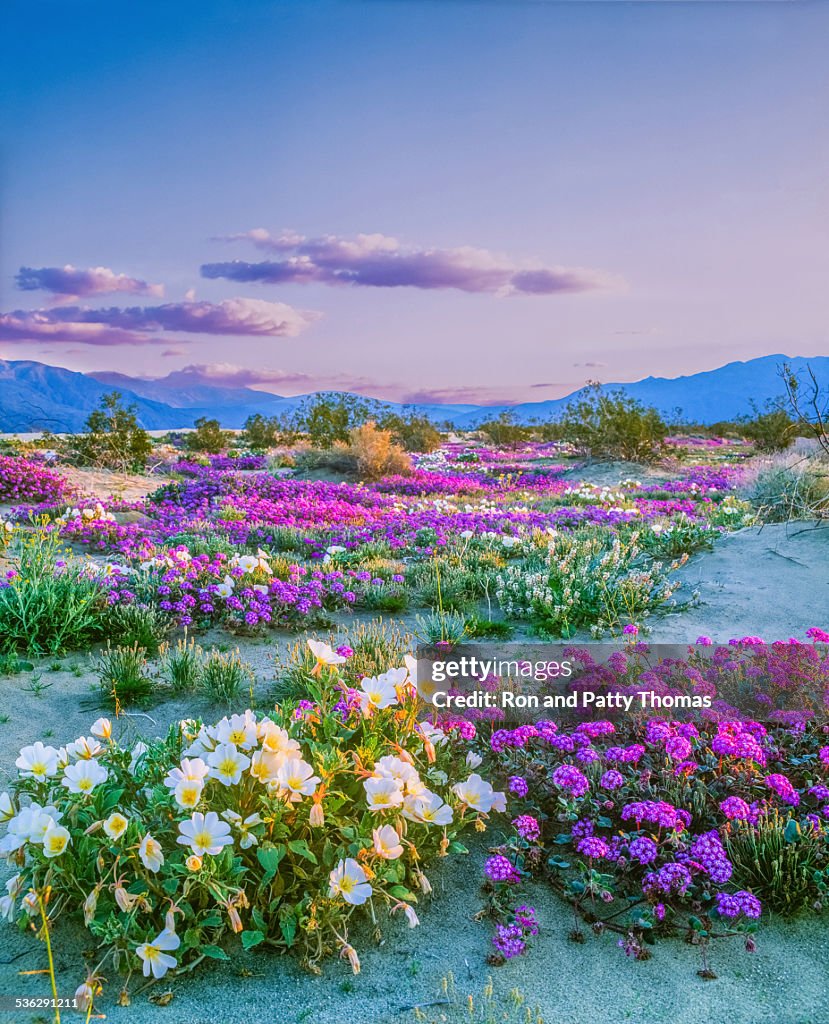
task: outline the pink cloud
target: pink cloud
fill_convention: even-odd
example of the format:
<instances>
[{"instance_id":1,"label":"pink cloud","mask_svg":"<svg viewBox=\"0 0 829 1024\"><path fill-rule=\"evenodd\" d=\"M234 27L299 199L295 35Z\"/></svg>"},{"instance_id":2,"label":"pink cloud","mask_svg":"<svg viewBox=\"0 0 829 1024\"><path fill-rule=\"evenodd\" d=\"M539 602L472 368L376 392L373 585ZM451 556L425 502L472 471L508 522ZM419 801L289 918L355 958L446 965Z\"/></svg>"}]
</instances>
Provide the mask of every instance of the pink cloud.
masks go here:
<instances>
[{"instance_id":1,"label":"pink cloud","mask_svg":"<svg viewBox=\"0 0 829 1024\"><path fill-rule=\"evenodd\" d=\"M20 310L0 315L0 341L25 342L37 340L72 342L94 345L140 345L169 343L160 335L170 331L185 333L258 337L294 337L320 316L316 312L298 310L286 304L255 299L233 298L218 303L202 302L169 303L153 307L113 307L100 309L72 306L24 311Z\"/></svg>"},{"instance_id":2,"label":"pink cloud","mask_svg":"<svg viewBox=\"0 0 829 1024\"><path fill-rule=\"evenodd\" d=\"M152 284L140 279L117 273L106 267L80 269L67 264L63 267L43 267L39 268L21 267L15 279L19 288L26 291L43 290L51 292L56 296L66 299L113 293L124 293L153 296L159 298L163 297L164 287L160 284Z\"/></svg>"},{"instance_id":3,"label":"pink cloud","mask_svg":"<svg viewBox=\"0 0 829 1024\"><path fill-rule=\"evenodd\" d=\"M421 249L403 245L395 238L379 234L359 234L353 240L328 235L310 239L288 231L274 237L264 229L259 229L222 237L224 241L248 241L258 248L282 257L258 262L232 261L203 264L200 271L204 278L226 278L237 282L286 283L317 283L379 287L412 287L429 290L446 289L502 295L545 295L581 292L610 287L613 283L607 275L588 268L552 266L522 266L486 250L467 246L449 249Z\"/></svg>"}]
</instances>

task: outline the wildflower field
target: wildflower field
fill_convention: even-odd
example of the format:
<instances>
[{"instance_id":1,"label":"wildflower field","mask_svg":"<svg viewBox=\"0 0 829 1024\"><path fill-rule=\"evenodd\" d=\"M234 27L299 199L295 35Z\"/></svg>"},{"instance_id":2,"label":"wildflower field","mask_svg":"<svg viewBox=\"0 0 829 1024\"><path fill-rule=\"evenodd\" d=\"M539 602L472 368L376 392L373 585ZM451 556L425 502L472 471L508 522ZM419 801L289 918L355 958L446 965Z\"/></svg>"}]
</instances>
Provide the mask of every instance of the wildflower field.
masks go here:
<instances>
[{"instance_id":1,"label":"wildflower field","mask_svg":"<svg viewBox=\"0 0 829 1024\"><path fill-rule=\"evenodd\" d=\"M307 447L234 448L198 457L173 442L156 442L139 499L94 491L44 445L12 446L0 458L0 745L3 761L0 850L8 866L0 910L15 951L3 983L31 996L66 997L65 1017L196 1020L207 993L248 985L252 1000L279 1000L280 1021L584 1020L575 997L553 989L548 975L583 971L635 999L656 968L683 1021L714 1019L712 1006L759 985L769 1013L735 1020L816 1021L826 979L801 988L802 1015L779 1016L792 991L744 965L762 955L767 931L780 958L780 931L826 944L823 907L829 897L829 615L818 594L795 635L733 634L722 606L713 612L695 583L718 550L773 527L755 484L763 468L749 442L675 436L651 465L587 463L566 443L534 440L498 445L470 433L372 474L309 458ZM438 715L418 696L414 648L477 641L565 642L574 659L608 688L645 686L670 694L679 681L720 698L738 692L753 713L729 714L727 705L693 718L610 716L573 725L546 718L515 725L494 714ZM684 641L684 657L660 660L651 647L668 629ZM593 663L589 643L600 638L620 648L608 665ZM806 711L789 711L784 699L806 691L817 696ZM618 1019L661 1020L652 1000ZM683 991L700 990L683 1015Z\"/></svg>"}]
</instances>

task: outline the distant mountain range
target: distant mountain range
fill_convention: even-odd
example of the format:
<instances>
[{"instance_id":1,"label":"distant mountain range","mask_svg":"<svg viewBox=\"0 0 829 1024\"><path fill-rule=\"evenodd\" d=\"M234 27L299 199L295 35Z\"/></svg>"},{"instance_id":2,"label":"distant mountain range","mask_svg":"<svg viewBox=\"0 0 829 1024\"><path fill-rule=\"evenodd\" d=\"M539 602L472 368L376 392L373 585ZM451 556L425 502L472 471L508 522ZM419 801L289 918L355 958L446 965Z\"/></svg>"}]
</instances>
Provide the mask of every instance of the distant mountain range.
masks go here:
<instances>
[{"instance_id":1,"label":"distant mountain range","mask_svg":"<svg viewBox=\"0 0 829 1024\"><path fill-rule=\"evenodd\" d=\"M0 361L0 432L27 432L49 429L56 433L80 431L90 411L97 406L102 396L115 389L137 407L139 420L148 431L190 427L201 415L218 419L225 428L240 428L254 412L270 416L294 410L307 396L284 397L252 389L217 386L195 372L174 372L163 378L149 380L112 372L86 374L32 361ZM712 423L750 413L752 401L761 406L784 391L777 371L785 361L798 373L809 363L819 380L829 382L829 356L791 357L780 354L729 363L714 370L673 378L648 377L635 383L607 384L608 388L621 388L629 395L673 418L678 408L687 422ZM426 404L407 406L439 422L448 422L459 428L468 428L509 410L518 422L554 419L573 396L558 399L541 402L491 406ZM381 404L393 410L402 407L390 402Z\"/></svg>"}]
</instances>

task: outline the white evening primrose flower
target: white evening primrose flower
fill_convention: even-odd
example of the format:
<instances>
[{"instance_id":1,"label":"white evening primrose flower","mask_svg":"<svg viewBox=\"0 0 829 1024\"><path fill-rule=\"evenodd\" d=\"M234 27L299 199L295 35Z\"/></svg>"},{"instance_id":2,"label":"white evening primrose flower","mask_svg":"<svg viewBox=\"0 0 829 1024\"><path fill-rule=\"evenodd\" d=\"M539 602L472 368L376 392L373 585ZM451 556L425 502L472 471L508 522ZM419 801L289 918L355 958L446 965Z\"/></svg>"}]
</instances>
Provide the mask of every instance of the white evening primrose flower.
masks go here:
<instances>
[{"instance_id":1,"label":"white evening primrose flower","mask_svg":"<svg viewBox=\"0 0 829 1024\"><path fill-rule=\"evenodd\" d=\"M100 739L111 740L112 732L112 723L108 718L102 717L95 721L91 727L90 731L92 735Z\"/></svg>"},{"instance_id":2,"label":"white evening primrose flower","mask_svg":"<svg viewBox=\"0 0 829 1024\"><path fill-rule=\"evenodd\" d=\"M240 834L239 844L241 849L247 849L258 844L258 837L249 830L262 823L263 819L258 813L254 813L243 819L239 813L231 810L222 811L222 817L232 825L237 828Z\"/></svg>"},{"instance_id":3,"label":"white evening primrose flower","mask_svg":"<svg viewBox=\"0 0 829 1024\"><path fill-rule=\"evenodd\" d=\"M233 580L229 575L225 575L223 582L217 585L216 588L218 595L225 598L232 596L234 588L234 584Z\"/></svg>"},{"instance_id":4,"label":"white evening primrose flower","mask_svg":"<svg viewBox=\"0 0 829 1024\"><path fill-rule=\"evenodd\" d=\"M147 745L141 741L138 741L133 747L131 753L131 759L129 769L130 773L134 774L141 758L149 749Z\"/></svg>"},{"instance_id":5,"label":"white evening primrose flower","mask_svg":"<svg viewBox=\"0 0 829 1024\"><path fill-rule=\"evenodd\" d=\"M453 818L452 808L445 804L438 795L427 791L420 795L406 798L402 814L410 820L424 824L433 824L443 826L450 824Z\"/></svg>"},{"instance_id":6,"label":"white evening primrose flower","mask_svg":"<svg viewBox=\"0 0 829 1024\"><path fill-rule=\"evenodd\" d=\"M65 851L69 844L71 839L69 831L64 827L59 825L55 825L46 832L43 839L43 851L45 856L50 859L60 856Z\"/></svg>"},{"instance_id":7,"label":"white evening primrose flower","mask_svg":"<svg viewBox=\"0 0 829 1024\"><path fill-rule=\"evenodd\" d=\"M232 743L238 748L246 750L251 749L257 745L258 737L256 718L252 711L247 710L242 714L236 714L222 719L216 726L216 737L219 743Z\"/></svg>"},{"instance_id":8,"label":"white evening primrose flower","mask_svg":"<svg viewBox=\"0 0 829 1024\"><path fill-rule=\"evenodd\" d=\"M139 857L146 868L156 874L164 864L164 856L160 844L148 832L142 840L139 846L138 851Z\"/></svg>"},{"instance_id":9,"label":"white evening primrose flower","mask_svg":"<svg viewBox=\"0 0 829 1024\"><path fill-rule=\"evenodd\" d=\"M495 792L490 784L481 778L477 773L472 773L466 781L455 784L452 788L457 797L470 808L487 814L492 808L495 800Z\"/></svg>"},{"instance_id":10,"label":"white evening primrose flower","mask_svg":"<svg viewBox=\"0 0 829 1024\"><path fill-rule=\"evenodd\" d=\"M106 781L108 774L107 769L94 759L81 760L66 767L61 784L68 789L70 793L87 795L91 793L96 786Z\"/></svg>"},{"instance_id":11,"label":"white evening primrose flower","mask_svg":"<svg viewBox=\"0 0 829 1024\"><path fill-rule=\"evenodd\" d=\"M346 902L352 905L363 905L372 894L372 886L368 883L366 873L356 860L352 858L348 858L339 862L329 875L329 897L340 896Z\"/></svg>"},{"instance_id":12,"label":"white evening primrose flower","mask_svg":"<svg viewBox=\"0 0 829 1024\"><path fill-rule=\"evenodd\" d=\"M373 830L373 841L374 849L378 856L386 860L393 860L399 858L403 852L403 848L400 842L400 838L396 830L390 825L384 825Z\"/></svg>"},{"instance_id":13,"label":"white evening primrose flower","mask_svg":"<svg viewBox=\"0 0 829 1024\"><path fill-rule=\"evenodd\" d=\"M110 839L114 841L118 839L123 835L127 828L129 823L127 817L117 812L113 812L103 823L103 830Z\"/></svg>"},{"instance_id":14,"label":"white evening primrose flower","mask_svg":"<svg viewBox=\"0 0 829 1024\"><path fill-rule=\"evenodd\" d=\"M375 677L365 677L360 682L361 691L360 698L360 704L363 714L367 714L371 710L380 710L398 704L397 686L403 685L408 675L407 669L394 669Z\"/></svg>"},{"instance_id":15,"label":"white evening primrose flower","mask_svg":"<svg viewBox=\"0 0 829 1024\"><path fill-rule=\"evenodd\" d=\"M422 781L415 766L394 755L385 755L375 763L372 775L375 778L392 778L405 788L406 794L416 794L425 790L425 785Z\"/></svg>"},{"instance_id":16,"label":"white evening primrose flower","mask_svg":"<svg viewBox=\"0 0 829 1024\"><path fill-rule=\"evenodd\" d=\"M202 725L192 743L183 752L183 756L191 758L202 757L214 749L217 745L215 732L210 726Z\"/></svg>"},{"instance_id":17,"label":"white evening primrose flower","mask_svg":"<svg viewBox=\"0 0 829 1024\"><path fill-rule=\"evenodd\" d=\"M269 592L269 586L262 584L254 584L252 589L261 595L267 595Z\"/></svg>"},{"instance_id":18,"label":"white evening primrose flower","mask_svg":"<svg viewBox=\"0 0 829 1024\"><path fill-rule=\"evenodd\" d=\"M68 756L77 759L89 759L94 758L102 754L104 749L94 736L86 737L82 737L71 743L67 744L66 749Z\"/></svg>"},{"instance_id":19,"label":"white evening primrose flower","mask_svg":"<svg viewBox=\"0 0 829 1024\"><path fill-rule=\"evenodd\" d=\"M473 751L470 751L466 757L466 765L473 770L479 767L482 763L483 759L480 755Z\"/></svg>"},{"instance_id":20,"label":"white evening primrose flower","mask_svg":"<svg viewBox=\"0 0 829 1024\"><path fill-rule=\"evenodd\" d=\"M505 813L507 808L506 796L505 792L497 791L493 792L492 810L501 813Z\"/></svg>"},{"instance_id":21,"label":"white evening primrose flower","mask_svg":"<svg viewBox=\"0 0 829 1024\"><path fill-rule=\"evenodd\" d=\"M447 742L448 737L441 729L434 726L427 721L423 721L418 724L418 729L425 740L429 741L436 747L441 745Z\"/></svg>"},{"instance_id":22,"label":"white evening primrose flower","mask_svg":"<svg viewBox=\"0 0 829 1024\"><path fill-rule=\"evenodd\" d=\"M192 809L197 806L203 793L204 785L200 780L192 779L182 779L177 784L173 792L174 798L177 804L184 809Z\"/></svg>"},{"instance_id":23,"label":"white evening primrose flower","mask_svg":"<svg viewBox=\"0 0 829 1024\"><path fill-rule=\"evenodd\" d=\"M210 769L206 762L200 758L184 758L181 762L180 767L174 768L170 770L164 780L164 785L170 789L175 789L182 781L203 782L208 777Z\"/></svg>"},{"instance_id":24,"label":"white evening primrose flower","mask_svg":"<svg viewBox=\"0 0 829 1024\"><path fill-rule=\"evenodd\" d=\"M58 769L58 750L51 746L45 746L42 742L38 741L33 744L22 748L15 764L23 777L32 777L39 782L43 782L48 777L54 776Z\"/></svg>"},{"instance_id":25,"label":"white evening primrose flower","mask_svg":"<svg viewBox=\"0 0 829 1024\"><path fill-rule=\"evenodd\" d=\"M375 778L366 778L363 783L367 798L369 810L378 811L399 807L403 804L404 798L403 788L398 780L389 777Z\"/></svg>"},{"instance_id":26,"label":"white evening primrose flower","mask_svg":"<svg viewBox=\"0 0 829 1024\"><path fill-rule=\"evenodd\" d=\"M277 773L280 767L285 760L285 755L262 749L254 752L251 761L250 774L264 784L276 783Z\"/></svg>"},{"instance_id":27,"label":"white evening primrose flower","mask_svg":"<svg viewBox=\"0 0 829 1024\"><path fill-rule=\"evenodd\" d=\"M300 744L295 739L291 738L288 732L269 719L264 719L259 725L258 735L260 736L263 751L280 755L284 758L299 756L301 752Z\"/></svg>"},{"instance_id":28,"label":"white evening primrose flower","mask_svg":"<svg viewBox=\"0 0 829 1024\"><path fill-rule=\"evenodd\" d=\"M225 846L232 844L231 829L227 822L220 820L216 812L210 810L206 815L196 811L190 819L179 823L179 830L180 834L177 839L178 844L189 846L195 855L200 856L207 854L214 856L220 853Z\"/></svg>"},{"instance_id":29,"label":"white evening primrose flower","mask_svg":"<svg viewBox=\"0 0 829 1024\"><path fill-rule=\"evenodd\" d=\"M207 762L210 767L209 776L225 786L235 785L239 783L243 772L251 763L250 758L239 751L233 743L222 743L207 756Z\"/></svg>"},{"instance_id":30,"label":"white evening primrose flower","mask_svg":"<svg viewBox=\"0 0 829 1024\"><path fill-rule=\"evenodd\" d=\"M14 921L15 902L19 894L22 890L22 876L18 873L6 881L5 886L7 894L0 900L0 918L10 923Z\"/></svg>"},{"instance_id":31,"label":"white evening primrose flower","mask_svg":"<svg viewBox=\"0 0 829 1024\"><path fill-rule=\"evenodd\" d=\"M152 974L153 978L160 979L170 970L177 966L177 960L167 952L178 949L180 945L180 939L178 935L165 928L152 942L139 945L136 949L136 953L143 963L143 976L148 977Z\"/></svg>"},{"instance_id":32,"label":"white evening primrose flower","mask_svg":"<svg viewBox=\"0 0 829 1024\"><path fill-rule=\"evenodd\" d=\"M255 557L251 555L236 555L232 560L231 564L238 566L246 574L254 571L258 566L259 560Z\"/></svg>"},{"instance_id":33,"label":"white evening primrose flower","mask_svg":"<svg viewBox=\"0 0 829 1024\"><path fill-rule=\"evenodd\" d=\"M327 644L321 641L309 639L307 641L308 646L315 658L318 665L336 665L344 663L347 658L337 653Z\"/></svg>"},{"instance_id":34,"label":"white evening primrose flower","mask_svg":"<svg viewBox=\"0 0 829 1024\"><path fill-rule=\"evenodd\" d=\"M290 758L282 762L277 771L276 779L281 789L290 795L290 802L298 802L304 796L311 796L320 780L313 772L312 766L303 760L296 758Z\"/></svg>"},{"instance_id":35,"label":"white evening primrose flower","mask_svg":"<svg viewBox=\"0 0 829 1024\"><path fill-rule=\"evenodd\" d=\"M0 822L5 822L9 820L14 816L16 812L10 796L6 791L0 793Z\"/></svg>"}]
</instances>

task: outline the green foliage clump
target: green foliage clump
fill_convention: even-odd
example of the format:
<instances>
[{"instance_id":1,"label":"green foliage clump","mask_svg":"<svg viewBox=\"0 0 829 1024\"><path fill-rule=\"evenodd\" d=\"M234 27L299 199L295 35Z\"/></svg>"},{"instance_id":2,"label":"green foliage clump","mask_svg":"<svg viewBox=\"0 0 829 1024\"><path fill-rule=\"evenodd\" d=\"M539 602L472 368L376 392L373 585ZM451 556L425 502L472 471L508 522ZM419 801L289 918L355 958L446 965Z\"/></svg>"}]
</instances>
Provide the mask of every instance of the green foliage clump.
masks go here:
<instances>
[{"instance_id":1,"label":"green foliage clump","mask_svg":"<svg viewBox=\"0 0 829 1024\"><path fill-rule=\"evenodd\" d=\"M218 703L229 703L238 697L245 685L252 689L254 675L250 666L241 658L238 650L226 653L213 648L202 661L199 683L202 690L213 700Z\"/></svg>"},{"instance_id":2,"label":"green foliage clump","mask_svg":"<svg viewBox=\"0 0 829 1024\"><path fill-rule=\"evenodd\" d=\"M744 436L753 443L758 451L768 453L782 451L791 446L797 435L798 424L787 411L772 403L768 403L763 411L754 406L754 416L741 420L741 430Z\"/></svg>"},{"instance_id":3,"label":"green foliage clump","mask_svg":"<svg viewBox=\"0 0 829 1024\"><path fill-rule=\"evenodd\" d=\"M59 653L68 650L86 648L101 635L101 594L98 586L83 565L72 562L68 551L62 544L56 531L42 527L29 532L17 531L10 550L10 560L15 574L0 591L0 653L22 652L39 655ZM58 571L58 561L67 562Z\"/></svg>"},{"instance_id":4,"label":"green foliage clump","mask_svg":"<svg viewBox=\"0 0 829 1024\"><path fill-rule=\"evenodd\" d=\"M820 830L813 828L803 829L796 819L777 813L761 817L754 827L733 822L725 838L727 852L734 866L734 880L737 885L754 893L769 910L788 916L805 909L818 900L824 900L829 892L829 870L824 866L826 841Z\"/></svg>"},{"instance_id":5,"label":"green foliage clump","mask_svg":"<svg viewBox=\"0 0 829 1024\"><path fill-rule=\"evenodd\" d=\"M231 435L222 429L218 420L204 417L196 419L194 425L195 429L185 435L184 446L188 452L197 453L216 454L222 451L227 447Z\"/></svg>"},{"instance_id":6,"label":"green foliage clump","mask_svg":"<svg viewBox=\"0 0 829 1024\"><path fill-rule=\"evenodd\" d=\"M174 694L189 693L197 689L202 680L204 664L204 650L192 639L186 637L177 641L175 647L164 645L161 650L161 671L163 676L169 683Z\"/></svg>"},{"instance_id":7,"label":"green foliage clump","mask_svg":"<svg viewBox=\"0 0 829 1024\"><path fill-rule=\"evenodd\" d=\"M626 395L621 389L606 393L600 384L591 384L567 405L560 420L561 437L592 458L603 461L621 460L639 462L654 461L663 455L668 428L659 412Z\"/></svg>"},{"instance_id":8,"label":"green foliage clump","mask_svg":"<svg viewBox=\"0 0 829 1024\"><path fill-rule=\"evenodd\" d=\"M126 472L143 472L152 449L152 441L149 434L138 425L136 405L123 406L121 393L114 391L101 397L99 408L92 411L86 421L86 433L70 437L59 444L63 455L72 464L84 466L96 466Z\"/></svg>"},{"instance_id":9,"label":"green foliage clump","mask_svg":"<svg viewBox=\"0 0 829 1024\"><path fill-rule=\"evenodd\" d=\"M98 676L100 688L105 701L117 710L123 706L147 703L152 693L153 685L146 656L146 651L137 644L112 646L108 643L106 648L95 661L95 670Z\"/></svg>"}]
</instances>

